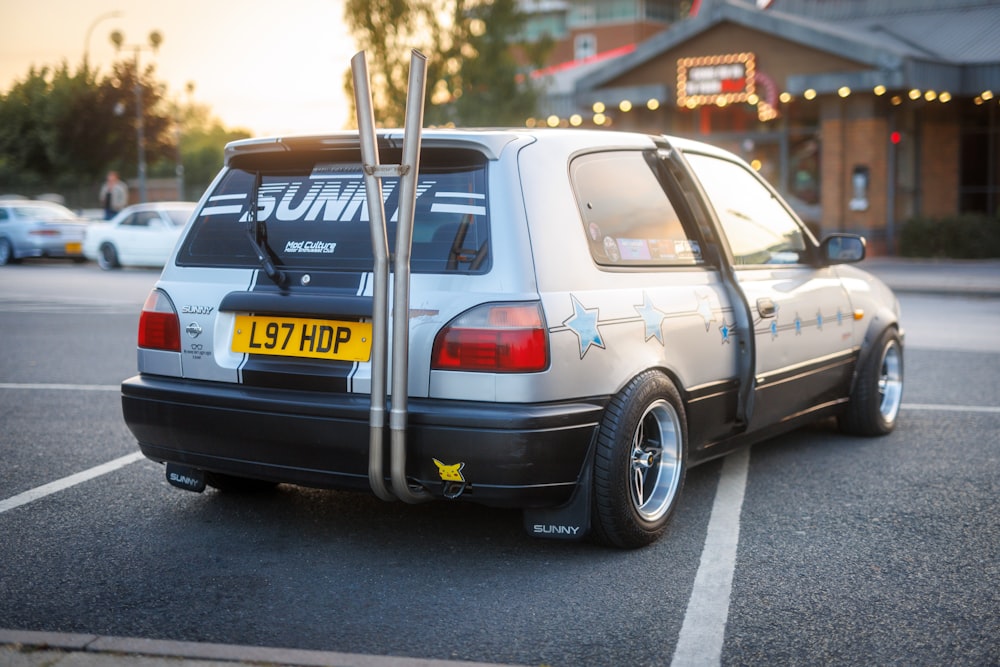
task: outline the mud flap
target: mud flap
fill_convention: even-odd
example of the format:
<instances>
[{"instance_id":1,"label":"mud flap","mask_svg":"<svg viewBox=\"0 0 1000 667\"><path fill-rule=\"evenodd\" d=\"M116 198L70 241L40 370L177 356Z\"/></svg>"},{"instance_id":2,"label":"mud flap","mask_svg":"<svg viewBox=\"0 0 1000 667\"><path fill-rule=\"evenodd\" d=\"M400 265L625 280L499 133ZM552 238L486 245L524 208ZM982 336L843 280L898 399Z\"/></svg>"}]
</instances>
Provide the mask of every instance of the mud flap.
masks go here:
<instances>
[{"instance_id":1,"label":"mud flap","mask_svg":"<svg viewBox=\"0 0 1000 667\"><path fill-rule=\"evenodd\" d=\"M532 508L524 510L523 517L525 529L532 537L568 540L580 540L590 532L593 461L593 446L579 480L569 501L563 505L552 508Z\"/></svg>"},{"instance_id":2,"label":"mud flap","mask_svg":"<svg viewBox=\"0 0 1000 667\"><path fill-rule=\"evenodd\" d=\"M185 490L199 493L203 492L206 486L205 477L205 471L172 463L166 463L166 478L169 484Z\"/></svg>"}]
</instances>

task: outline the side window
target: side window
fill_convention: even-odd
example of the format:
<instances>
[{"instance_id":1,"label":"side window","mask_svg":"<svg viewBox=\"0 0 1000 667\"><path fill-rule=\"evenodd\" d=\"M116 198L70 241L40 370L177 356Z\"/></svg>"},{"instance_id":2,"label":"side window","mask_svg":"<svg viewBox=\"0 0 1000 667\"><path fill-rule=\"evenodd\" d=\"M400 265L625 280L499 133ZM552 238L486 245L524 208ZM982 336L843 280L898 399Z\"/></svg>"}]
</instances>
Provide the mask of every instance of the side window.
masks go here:
<instances>
[{"instance_id":1,"label":"side window","mask_svg":"<svg viewBox=\"0 0 1000 667\"><path fill-rule=\"evenodd\" d=\"M146 212L140 212L136 217L134 224L144 227L156 226L160 226L159 214L154 211L148 211Z\"/></svg>"},{"instance_id":2,"label":"side window","mask_svg":"<svg viewBox=\"0 0 1000 667\"><path fill-rule=\"evenodd\" d=\"M4 222L8 220L8 212L6 209L0 208L0 222Z\"/></svg>"},{"instance_id":3,"label":"side window","mask_svg":"<svg viewBox=\"0 0 1000 667\"><path fill-rule=\"evenodd\" d=\"M656 156L636 151L583 155L571 162L570 171L592 256L599 265L614 266L659 265L693 265L702 262L700 246L695 238L689 234L654 171Z\"/></svg>"},{"instance_id":4,"label":"side window","mask_svg":"<svg viewBox=\"0 0 1000 667\"><path fill-rule=\"evenodd\" d=\"M690 153L686 156L715 209L737 265L793 264L806 261L805 255L807 247L802 229L781 204L748 168L735 162L710 156Z\"/></svg>"}]
</instances>

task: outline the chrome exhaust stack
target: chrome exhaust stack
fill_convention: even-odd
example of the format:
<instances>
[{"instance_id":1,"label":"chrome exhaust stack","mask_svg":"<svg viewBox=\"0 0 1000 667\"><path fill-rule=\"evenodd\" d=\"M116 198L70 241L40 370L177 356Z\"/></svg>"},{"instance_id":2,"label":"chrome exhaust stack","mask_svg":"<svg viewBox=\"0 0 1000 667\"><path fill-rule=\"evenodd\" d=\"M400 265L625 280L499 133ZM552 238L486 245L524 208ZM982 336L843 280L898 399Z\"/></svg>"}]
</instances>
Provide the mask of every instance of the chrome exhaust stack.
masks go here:
<instances>
[{"instance_id":1,"label":"chrome exhaust stack","mask_svg":"<svg viewBox=\"0 0 1000 667\"><path fill-rule=\"evenodd\" d=\"M411 57L401 165L380 165L365 52L361 51L353 57L351 63L374 260L369 453L369 483L374 493L383 500L400 499L411 504L431 499L431 495L421 488L410 487L406 479L406 429L407 425L410 261L423 116L424 96L427 63L424 55L414 50ZM389 414L391 449L390 475L391 489L385 485L384 470L388 337L388 237L381 181L384 177L399 177L399 209L393 267L391 408Z\"/></svg>"}]
</instances>

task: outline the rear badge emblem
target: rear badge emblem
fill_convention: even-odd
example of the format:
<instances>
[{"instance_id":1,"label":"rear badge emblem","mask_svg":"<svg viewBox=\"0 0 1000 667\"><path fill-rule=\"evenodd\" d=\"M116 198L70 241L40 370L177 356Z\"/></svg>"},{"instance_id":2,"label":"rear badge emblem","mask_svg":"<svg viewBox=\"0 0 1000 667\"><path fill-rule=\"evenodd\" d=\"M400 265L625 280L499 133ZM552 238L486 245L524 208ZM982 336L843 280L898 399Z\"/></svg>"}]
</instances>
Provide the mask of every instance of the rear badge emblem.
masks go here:
<instances>
[{"instance_id":1,"label":"rear badge emblem","mask_svg":"<svg viewBox=\"0 0 1000 667\"><path fill-rule=\"evenodd\" d=\"M185 330L188 335L193 338L197 338L203 331L202 327L196 322L191 322L193 323L188 324Z\"/></svg>"}]
</instances>

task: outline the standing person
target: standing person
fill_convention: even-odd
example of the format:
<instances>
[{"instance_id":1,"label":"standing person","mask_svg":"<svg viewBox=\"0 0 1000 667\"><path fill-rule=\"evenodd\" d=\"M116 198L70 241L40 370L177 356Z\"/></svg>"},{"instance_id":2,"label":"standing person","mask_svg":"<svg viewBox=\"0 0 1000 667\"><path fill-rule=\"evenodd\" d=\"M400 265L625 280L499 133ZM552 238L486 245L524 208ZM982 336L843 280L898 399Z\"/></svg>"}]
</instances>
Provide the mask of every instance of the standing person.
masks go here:
<instances>
[{"instance_id":1,"label":"standing person","mask_svg":"<svg viewBox=\"0 0 1000 667\"><path fill-rule=\"evenodd\" d=\"M104 207L105 215L105 219L109 220L123 208L128 204L128 188L126 183L120 180L117 171L109 171L107 177L106 181L103 185L100 192L100 199Z\"/></svg>"}]
</instances>

